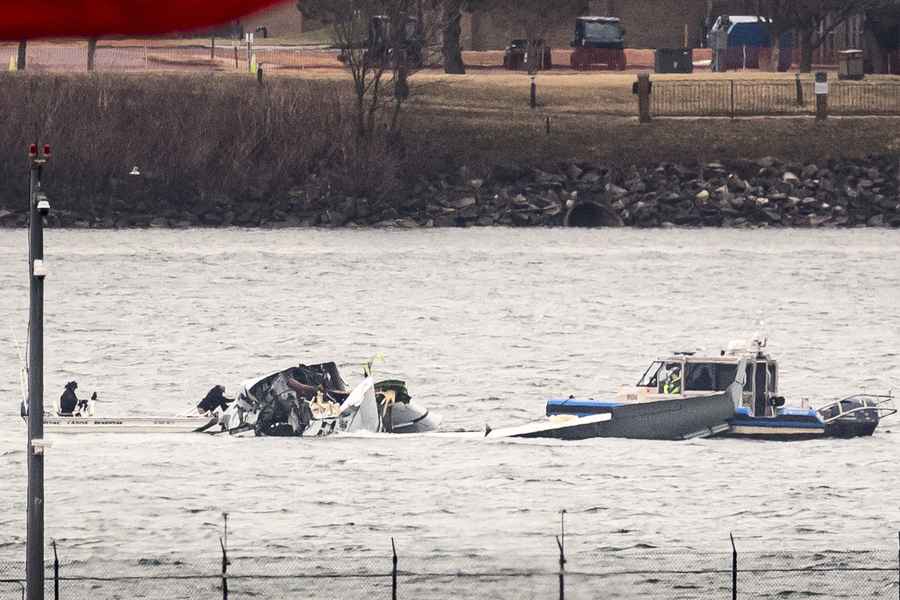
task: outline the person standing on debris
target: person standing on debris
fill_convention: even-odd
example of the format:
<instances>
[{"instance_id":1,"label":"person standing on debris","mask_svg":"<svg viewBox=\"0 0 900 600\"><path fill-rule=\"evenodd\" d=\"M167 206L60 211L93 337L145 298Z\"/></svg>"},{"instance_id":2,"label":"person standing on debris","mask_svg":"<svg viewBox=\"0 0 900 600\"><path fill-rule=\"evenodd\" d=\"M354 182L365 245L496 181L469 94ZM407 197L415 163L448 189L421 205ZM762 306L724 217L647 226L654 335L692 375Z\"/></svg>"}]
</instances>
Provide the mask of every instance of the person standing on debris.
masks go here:
<instances>
[{"instance_id":1,"label":"person standing on debris","mask_svg":"<svg viewBox=\"0 0 900 600\"><path fill-rule=\"evenodd\" d=\"M61 415L69 415L73 414L79 404L79 400L75 392L77 388L77 382L71 381L65 385L65 389L60 398L59 411Z\"/></svg>"},{"instance_id":2,"label":"person standing on debris","mask_svg":"<svg viewBox=\"0 0 900 600\"><path fill-rule=\"evenodd\" d=\"M215 385L197 405L199 414L204 415L208 415L212 413L217 409L226 410L229 403L234 400L225 397L225 387L221 385Z\"/></svg>"}]
</instances>

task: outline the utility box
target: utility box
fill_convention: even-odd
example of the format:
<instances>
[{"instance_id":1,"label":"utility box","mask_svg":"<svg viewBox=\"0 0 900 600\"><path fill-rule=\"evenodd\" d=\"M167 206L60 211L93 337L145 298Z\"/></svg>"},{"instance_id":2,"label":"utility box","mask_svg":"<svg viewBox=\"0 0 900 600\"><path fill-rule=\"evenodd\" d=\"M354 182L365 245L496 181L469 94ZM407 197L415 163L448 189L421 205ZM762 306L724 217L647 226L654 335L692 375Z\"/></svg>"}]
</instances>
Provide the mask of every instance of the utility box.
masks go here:
<instances>
[{"instance_id":1,"label":"utility box","mask_svg":"<svg viewBox=\"0 0 900 600\"><path fill-rule=\"evenodd\" d=\"M655 50L655 73L693 73L693 51L689 48L661 48Z\"/></svg>"},{"instance_id":2,"label":"utility box","mask_svg":"<svg viewBox=\"0 0 900 600\"><path fill-rule=\"evenodd\" d=\"M838 52L838 78L841 80L862 80L864 77L864 68L863 51L856 49L850 49Z\"/></svg>"}]
</instances>

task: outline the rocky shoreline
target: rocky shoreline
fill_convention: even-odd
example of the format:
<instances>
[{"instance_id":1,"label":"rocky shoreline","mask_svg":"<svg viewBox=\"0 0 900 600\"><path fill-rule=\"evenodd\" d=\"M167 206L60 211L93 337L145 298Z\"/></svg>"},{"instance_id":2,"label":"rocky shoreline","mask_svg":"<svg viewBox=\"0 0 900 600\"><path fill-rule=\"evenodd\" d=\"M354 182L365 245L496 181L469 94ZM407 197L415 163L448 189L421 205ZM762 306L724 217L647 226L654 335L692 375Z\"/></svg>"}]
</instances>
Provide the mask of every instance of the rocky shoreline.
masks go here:
<instances>
[{"instance_id":1,"label":"rocky shoreline","mask_svg":"<svg viewBox=\"0 0 900 600\"><path fill-rule=\"evenodd\" d=\"M569 161L541 169L506 163L497 164L486 178L471 177L467 170L411 183L405 193L381 200L331 195L324 184L312 177L305 187L268 197L257 189L244 197L205 194L193 201L165 201L165 192L150 193L145 185L136 198L80 201L76 210L56 209L48 219L49 226L78 228L183 227L397 227L402 228L488 226L697 227L900 227L900 167L897 156L876 156L860 160L835 160L814 164L798 164L769 157L763 159L686 164L666 163L618 170L592 161ZM27 221L24 210L0 207L0 227L23 227ZM117 198L128 197L127 189L116 194ZM66 205L56 197L56 206Z\"/></svg>"}]
</instances>

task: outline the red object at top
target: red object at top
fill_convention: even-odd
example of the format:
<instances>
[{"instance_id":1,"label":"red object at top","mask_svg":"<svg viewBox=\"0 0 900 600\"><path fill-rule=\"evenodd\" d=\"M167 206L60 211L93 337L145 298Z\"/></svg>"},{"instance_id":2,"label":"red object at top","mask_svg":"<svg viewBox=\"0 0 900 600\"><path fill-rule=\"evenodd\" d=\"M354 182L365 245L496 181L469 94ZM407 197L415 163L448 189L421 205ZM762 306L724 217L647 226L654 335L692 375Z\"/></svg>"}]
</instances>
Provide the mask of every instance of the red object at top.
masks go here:
<instances>
[{"instance_id":1,"label":"red object at top","mask_svg":"<svg viewBox=\"0 0 900 600\"><path fill-rule=\"evenodd\" d=\"M280 0L0 0L0 40L17 40L53 37L78 37L85 38L118 35L147 36L220 25L275 4Z\"/></svg>"}]
</instances>

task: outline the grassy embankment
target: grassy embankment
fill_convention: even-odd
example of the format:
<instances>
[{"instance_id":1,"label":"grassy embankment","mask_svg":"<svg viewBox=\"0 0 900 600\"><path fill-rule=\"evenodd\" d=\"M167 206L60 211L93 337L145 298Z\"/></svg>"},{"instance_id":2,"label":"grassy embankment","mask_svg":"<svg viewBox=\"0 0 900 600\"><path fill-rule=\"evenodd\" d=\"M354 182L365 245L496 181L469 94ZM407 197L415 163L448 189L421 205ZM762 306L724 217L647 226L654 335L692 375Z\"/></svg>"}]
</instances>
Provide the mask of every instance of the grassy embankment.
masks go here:
<instances>
[{"instance_id":1,"label":"grassy embankment","mask_svg":"<svg viewBox=\"0 0 900 600\"><path fill-rule=\"evenodd\" d=\"M900 118L833 118L821 123L810 118L684 119L657 119L647 125L636 122L636 98L630 93L635 74L595 74L555 73L537 76L540 108L528 109L529 79L521 74L468 75L454 78L428 73L417 75L420 92L411 104L406 120L417 138L443 141L451 158L476 164L504 159L536 161L575 158L627 163L751 158L772 155L800 161L859 156L900 151ZM547 116L551 121L551 132L547 136L545 126Z\"/></svg>"},{"instance_id":2,"label":"grassy embankment","mask_svg":"<svg viewBox=\"0 0 900 600\"><path fill-rule=\"evenodd\" d=\"M11 205L20 193L21 149L34 138L55 144L54 177L85 198L128 195L129 179L123 175L135 164L145 173L145 192L195 200L222 194L238 199L248 194L259 197L308 183L313 172L319 185L364 194L393 191L414 177L469 166L473 174L487 173L493 164L505 161L540 163L569 159L598 160L623 165L635 163L751 158L769 155L800 161L900 152L900 118L835 118L821 123L809 118L745 119L661 119L639 125L631 87L635 74L554 72L538 75L540 108L528 108L529 80L525 74L481 69L464 76L447 76L433 70L416 74L403 119L404 156L382 160L380 146L364 157L352 150L352 121L345 74L337 68L282 72L291 76L268 76L264 90L247 74L178 75L166 74L67 76L4 74L0 94L6 117L0 125L0 168L3 172L2 205ZM751 76L741 73L702 77L773 77L769 73ZM550 134L544 129L550 117Z\"/></svg>"}]
</instances>

